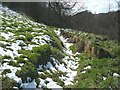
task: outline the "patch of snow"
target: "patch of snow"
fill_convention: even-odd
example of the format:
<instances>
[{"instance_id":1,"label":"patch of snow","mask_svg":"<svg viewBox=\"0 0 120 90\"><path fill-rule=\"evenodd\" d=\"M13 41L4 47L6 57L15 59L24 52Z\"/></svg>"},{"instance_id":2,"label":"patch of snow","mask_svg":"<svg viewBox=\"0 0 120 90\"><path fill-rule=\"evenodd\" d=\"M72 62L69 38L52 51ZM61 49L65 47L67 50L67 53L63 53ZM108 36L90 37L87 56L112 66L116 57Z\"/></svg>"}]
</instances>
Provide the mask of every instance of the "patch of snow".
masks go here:
<instances>
[{"instance_id":1,"label":"patch of snow","mask_svg":"<svg viewBox=\"0 0 120 90\"><path fill-rule=\"evenodd\" d=\"M54 82L51 78L46 78L46 81L49 81L48 85L47 83L47 88L51 88L53 90L55 90L53 88L63 88L60 86L56 84L58 83Z\"/></svg>"},{"instance_id":2,"label":"patch of snow","mask_svg":"<svg viewBox=\"0 0 120 90\"><path fill-rule=\"evenodd\" d=\"M5 75L19 83L21 82L21 78L18 78L15 74L17 70L21 70L21 68L11 66L6 63L5 62L2 66L2 71L6 69L10 69L11 71L11 73L8 73Z\"/></svg>"},{"instance_id":3,"label":"patch of snow","mask_svg":"<svg viewBox=\"0 0 120 90\"><path fill-rule=\"evenodd\" d=\"M50 40L52 38L48 35L45 35L42 37L46 40Z\"/></svg>"},{"instance_id":4,"label":"patch of snow","mask_svg":"<svg viewBox=\"0 0 120 90\"><path fill-rule=\"evenodd\" d=\"M65 85L73 85L74 83L73 84L74 78L77 74L77 71L73 71L69 72L66 76L70 78L66 78L65 82L64 80Z\"/></svg>"},{"instance_id":5,"label":"patch of snow","mask_svg":"<svg viewBox=\"0 0 120 90\"><path fill-rule=\"evenodd\" d=\"M19 88L14 86L13 88L14 90L18 90Z\"/></svg>"},{"instance_id":6,"label":"patch of snow","mask_svg":"<svg viewBox=\"0 0 120 90\"><path fill-rule=\"evenodd\" d=\"M36 42L34 43L38 44L42 45L47 44L45 40L43 40L43 36L37 36L33 38L32 41L32 42ZM48 39L47 37L46 39Z\"/></svg>"},{"instance_id":7,"label":"patch of snow","mask_svg":"<svg viewBox=\"0 0 120 90\"><path fill-rule=\"evenodd\" d=\"M17 40L16 42L11 44L10 48L17 51L17 50L21 50L21 47L19 45L20 42Z\"/></svg>"},{"instance_id":8,"label":"patch of snow","mask_svg":"<svg viewBox=\"0 0 120 90\"><path fill-rule=\"evenodd\" d=\"M115 73L114 72L113 76L118 77L120 76L119 74Z\"/></svg>"},{"instance_id":9,"label":"patch of snow","mask_svg":"<svg viewBox=\"0 0 120 90\"><path fill-rule=\"evenodd\" d=\"M66 77L62 75L60 75L62 76L58 78L61 79L63 81L67 80L66 79Z\"/></svg>"},{"instance_id":10,"label":"patch of snow","mask_svg":"<svg viewBox=\"0 0 120 90\"><path fill-rule=\"evenodd\" d=\"M52 67L54 66L50 63L52 62L47 62L47 63L46 67L52 70L53 71L58 71L54 68L56 67Z\"/></svg>"},{"instance_id":11,"label":"patch of snow","mask_svg":"<svg viewBox=\"0 0 120 90\"><path fill-rule=\"evenodd\" d=\"M13 28L8 27L4 28L7 30L11 30ZM12 23L8 23L6 24L10 24Z\"/></svg>"},{"instance_id":12,"label":"patch of snow","mask_svg":"<svg viewBox=\"0 0 120 90\"><path fill-rule=\"evenodd\" d=\"M56 67L57 67L59 71L66 72L67 72L67 69L63 63L59 65L56 65Z\"/></svg>"},{"instance_id":13,"label":"patch of snow","mask_svg":"<svg viewBox=\"0 0 120 90\"><path fill-rule=\"evenodd\" d=\"M81 73L86 73L86 71L82 71Z\"/></svg>"},{"instance_id":14,"label":"patch of snow","mask_svg":"<svg viewBox=\"0 0 120 90\"><path fill-rule=\"evenodd\" d=\"M65 79L68 79L64 81L65 85L73 85L73 83L67 78Z\"/></svg>"},{"instance_id":15,"label":"patch of snow","mask_svg":"<svg viewBox=\"0 0 120 90\"><path fill-rule=\"evenodd\" d=\"M37 85L34 79L32 82L28 83L22 83L21 86L23 88L30 88L35 89Z\"/></svg>"},{"instance_id":16,"label":"patch of snow","mask_svg":"<svg viewBox=\"0 0 120 90\"><path fill-rule=\"evenodd\" d=\"M55 30L55 32L59 37L61 33L60 30Z\"/></svg>"},{"instance_id":17,"label":"patch of snow","mask_svg":"<svg viewBox=\"0 0 120 90\"><path fill-rule=\"evenodd\" d=\"M22 67L24 64L25 63L22 63L18 64Z\"/></svg>"},{"instance_id":18,"label":"patch of snow","mask_svg":"<svg viewBox=\"0 0 120 90\"><path fill-rule=\"evenodd\" d=\"M10 56L13 58L14 58L14 56L12 52L13 51L8 50L4 50L4 48L0 47L0 55L5 56L5 55Z\"/></svg>"},{"instance_id":19,"label":"patch of snow","mask_svg":"<svg viewBox=\"0 0 120 90\"><path fill-rule=\"evenodd\" d=\"M103 80L106 80L108 78L104 77L103 76Z\"/></svg>"},{"instance_id":20,"label":"patch of snow","mask_svg":"<svg viewBox=\"0 0 120 90\"><path fill-rule=\"evenodd\" d=\"M91 69L91 66L88 66L83 69Z\"/></svg>"},{"instance_id":21,"label":"patch of snow","mask_svg":"<svg viewBox=\"0 0 120 90\"><path fill-rule=\"evenodd\" d=\"M0 33L0 36L3 36L6 40L10 39L10 35L6 33L2 33L4 32Z\"/></svg>"},{"instance_id":22,"label":"patch of snow","mask_svg":"<svg viewBox=\"0 0 120 90\"><path fill-rule=\"evenodd\" d=\"M63 88L59 85L57 85L57 83L52 80L52 79L47 77L45 80L44 80L40 78L40 83L39 88L46 87L51 89L54 90L54 88L58 88L61 89ZM44 82L48 81L48 83L47 84Z\"/></svg>"},{"instance_id":23,"label":"patch of snow","mask_svg":"<svg viewBox=\"0 0 120 90\"><path fill-rule=\"evenodd\" d=\"M43 69L43 65L38 65L40 66L36 69L38 70L42 70Z\"/></svg>"},{"instance_id":24,"label":"patch of snow","mask_svg":"<svg viewBox=\"0 0 120 90\"><path fill-rule=\"evenodd\" d=\"M50 57L53 63L56 64L57 64L57 61L54 59L56 58Z\"/></svg>"},{"instance_id":25,"label":"patch of snow","mask_svg":"<svg viewBox=\"0 0 120 90\"><path fill-rule=\"evenodd\" d=\"M27 38L24 36L24 35L19 35L19 37Z\"/></svg>"},{"instance_id":26,"label":"patch of snow","mask_svg":"<svg viewBox=\"0 0 120 90\"><path fill-rule=\"evenodd\" d=\"M23 59L27 61L28 59L29 58L25 58Z\"/></svg>"},{"instance_id":27,"label":"patch of snow","mask_svg":"<svg viewBox=\"0 0 120 90\"><path fill-rule=\"evenodd\" d=\"M39 88L46 87L47 87L46 83L44 82L46 81L40 78L38 79L40 79Z\"/></svg>"},{"instance_id":28,"label":"patch of snow","mask_svg":"<svg viewBox=\"0 0 120 90\"><path fill-rule=\"evenodd\" d=\"M4 56L5 54L4 48L0 47L0 55Z\"/></svg>"},{"instance_id":29,"label":"patch of snow","mask_svg":"<svg viewBox=\"0 0 120 90\"><path fill-rule=\"evenodd\" d=\"M47 44L45 40L39 40L39 41L41 45Z\"/></svg>"},{"instance_id":30,"label":"patch of snow","mask_svg":"<svg viewBox=\"0 0 120 90\"><path fill-rule=\"evenodd\" d=\"M71 60L67 63L67 65L68 67L73 69L77 69L79 64L77 64L79 63Z\"/></svg>"},{"instance_id":31,"label":"patch of snow","mask_svg":"<svg viewBox=\"0 0 120 90\"><path fill-rule=\"evenodd\" d=\"M28 44L29 45L22 47L26 50L32 50L34 46L35 47L38 47L38 45L34 45Z\"/></svg>"},{"instance_id":32,"label":"patch of snow","mask_svg":"<svg viewBox=\"0 0 120 90\"><path fill-rule=\"evenodd\" d=\"M5 45L10 43L4 41L0 41L0 43L4 44Z\"/></svg>"}]
</instances>

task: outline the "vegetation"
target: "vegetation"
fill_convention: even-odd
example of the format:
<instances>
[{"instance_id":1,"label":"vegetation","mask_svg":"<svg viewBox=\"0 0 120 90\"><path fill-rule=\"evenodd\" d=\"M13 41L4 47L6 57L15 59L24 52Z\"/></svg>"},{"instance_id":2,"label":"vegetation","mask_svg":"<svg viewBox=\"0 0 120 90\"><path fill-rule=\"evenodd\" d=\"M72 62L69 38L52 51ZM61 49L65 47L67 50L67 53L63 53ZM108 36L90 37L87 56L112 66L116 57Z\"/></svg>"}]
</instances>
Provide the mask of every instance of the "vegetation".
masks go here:
<instances>
[{"instance_id":1,"label":"vegetation","mask_svg":"<svg viewBox=\"0 0 120 90\"><path fill-rule=\"evenodd\" d=\"M79 52L82 53L75 56L76 57L80 58L79 64L80 64L77 70L78 71L77 75L75 79L76 84L71 87L78 88L119 88L119 82L120 78L116 76L113 76L114 73L120 74L119 72L120 64L120 59L118 54L115 53L120 51L117 48L119 47L115 40L113 41L105 39L104 37L94 36L90 34L89 33L86 37L86 40L83 36L75 34L71 36L75 37L82 39L79 41L74 43L70 48L75 54L75 52ZM92 68L89 68L85 69L87 66ZM68 38L70 34L71 35L71 33L68 33ZM80 43L84 43L85 44L80 44ZM67 37L66 34L65 37ZM70 39L72 40L74 38ZM90 38L87 38L88 37Z\"/></svg>"},{"instance_id":2,"label":"vegetation","mask_svg":"<svg viewBox=\"0 0 120 90\"><path fill-rule=\"evenodd\" d=\"M23 68L22 66L20 71L19 69L16 73L16 77L17 76L21 78L23 83L28 82L33 82L32 81L33 79L37 79L38 77L38 73L36 69L33 64L29 63L25 63L27 64L24 64ZM29 81L27 79L27 77L31 78L31 80Z\"/></svg>"},{"instance_id":3,"label":"vegetation","mask_svg":"<svg viewBox=\"0 0 120 90\"><path fill-rule=\"evenodd\" d=\"M2 89L5 90L13 89L13 87L18 86L20 85L16 83L16 81L7 77L2 77Z\"/></svg>"},{"instance_id":4,"label":"vegetation","mask_svg":"<svg viewBox=\"0 0 120 90\"><path fill-rule=\"evenodd\" d=\"M95 35L95 34L88 33L77 31L75 31L71 29L66 29L49 26L35 22L34 22L28 18L21 15L11 13L5 12L1 14L0 15L2 16L3 20L3 25L1 26L0 35L0 60L3 67L1 73L1 77L3 81L3 88L7 87L8 88L18 87L19 89L22 88L22 84L26 86L30 84L34 79L37 84L37 87L48 87L50 82L56 83L56 85L59 85L64 88L120 88L120 83L119 85L120 77L120 49L119 51L120 46L119 46L117 41L108 39L108 37L104 36ZM73 81L73 85L70 85L66 86L66 81L70 81L68 80L69 78L72 84ZM20 82L15 81L15 80L12 76L12 75L16 77L21 79ZM77 74L74 79L72 76L73 73L74 75L77 70ZM66 41L62 41L61 37L62 37L67 40ZM12 68L6 68L7 64L8 65ZM68 48L67 49L67 45L72 45ZM49 80L47 81L46 79L50 79L50 81ZM75 67L73 66L78 66L79 67ZM83 29L82 26L81 29Z\"/></svg>"}]
</instances>

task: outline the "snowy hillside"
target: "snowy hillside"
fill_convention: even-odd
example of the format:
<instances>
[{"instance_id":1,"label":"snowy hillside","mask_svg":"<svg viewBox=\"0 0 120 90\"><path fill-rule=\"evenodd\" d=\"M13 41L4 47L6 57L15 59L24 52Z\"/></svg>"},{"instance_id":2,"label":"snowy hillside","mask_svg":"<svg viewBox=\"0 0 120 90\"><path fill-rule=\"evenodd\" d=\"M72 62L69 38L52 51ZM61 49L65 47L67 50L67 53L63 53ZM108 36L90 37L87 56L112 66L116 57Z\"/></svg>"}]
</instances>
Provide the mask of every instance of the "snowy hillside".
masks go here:
<instances>
[{"instance_id":1,"label":"snowy hillside","mask_svg":"<svg viewBox=\"0 0 120 90\"><path fill-rule=\"evenodd\" d=\"M34 22L31 20L7 8L2 7L0 10L2 21L2 26L0 32L0 54L2 62L1 74L2 74L4 78L16 83L14 87L15 88L34 88L38 87L39 88L43 87L46 88L61 88L65 85L68 85L73 84L74 76L76 76L77 72L78 71L75 71L78 66L78 62L76 60L72 55L71 51L69 49L70 44L65 42L65 39L61 36L60 35L60 29L56 31L56 28L46 26L46 25L41 24ZM62 40L63 42L60 41Z\"/></svg>"},{"instance_id":2,"label":"snowy hillside","mask_svg":"<svg viewBox=\"0 0 120 90\"><path fill-rule=\"evenodd\" d=\"M119 65L119 54L117 58L118 50L117 52L118 47L117 43L108 39L105 37L100 36L81 32L70 30L72 29L67 29L57 28L38 23L30 19L24 15L22 15L11 10L7 8L1 6L0 9L0 25L1 23L0 32L0 59L2 66L0 70L0 78L2 78L2 87L5 88L12 88L16 89L25 88L52 88L50 89L57 88L71 88L75 87L84 88L89 87L87 88L105 87L109 88L113 87L114 88L119 87L118 81L120 76L120 72L118 71Z\"/></svg>"}]
</instances>

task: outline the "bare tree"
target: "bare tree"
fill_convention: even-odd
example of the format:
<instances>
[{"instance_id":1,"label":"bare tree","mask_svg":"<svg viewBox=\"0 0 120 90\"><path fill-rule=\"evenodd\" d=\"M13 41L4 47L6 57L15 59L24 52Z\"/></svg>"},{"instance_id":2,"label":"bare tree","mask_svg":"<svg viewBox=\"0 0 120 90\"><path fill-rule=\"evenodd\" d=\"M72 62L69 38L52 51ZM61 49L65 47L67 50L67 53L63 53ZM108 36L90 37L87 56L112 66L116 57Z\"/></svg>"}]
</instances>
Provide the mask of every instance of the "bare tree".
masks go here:
<instances>
[{"instance_id":1,"label":"bare tree","mask_svg":"<svg viewBox=\"0 0 120 90\"><path fill-rule=\"evenodd\" d=\"M118 10L120 10L120 1L115 0L118 5Z\"/></svg>"},{"instance_id":2,"label":"bare tree","mask_svg":"<svg viewBox=\"0 0 120 90\"><path fill-rule=\"evenodd\" d=\"M59 16L62 16L70 14L70 13L72 9L73 8L74 8L77 3L77 2L72 3L64 1L62 2L49 2L49 7L55 11Z\"/></svg>"}]
</instances>

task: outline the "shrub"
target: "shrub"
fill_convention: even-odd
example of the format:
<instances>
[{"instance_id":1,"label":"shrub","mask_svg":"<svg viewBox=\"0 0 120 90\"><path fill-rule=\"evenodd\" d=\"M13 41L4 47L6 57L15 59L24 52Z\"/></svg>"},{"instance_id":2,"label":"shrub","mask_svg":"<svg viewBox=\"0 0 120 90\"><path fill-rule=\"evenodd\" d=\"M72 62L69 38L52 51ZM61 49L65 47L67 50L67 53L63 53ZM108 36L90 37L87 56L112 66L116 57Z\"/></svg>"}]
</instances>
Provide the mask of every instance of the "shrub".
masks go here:
<instances>
[{"instance_id":1,"label":"shrub","mask_svg":"<svg viewBox=\"0 0 120 90\"><path fill-rule=\"evenodd\" d=\"M64 55L59 49L52 47L51 47L51 51L54 58L58 60L62 59L63 57L64 59Z\"/></svg>"},{"instance_id":2,"label":"shrub","mask_svg":"<svg viewBox=\"0 0 120 90\"><path fill-rule=\"evenodd\" d=\"M16 76L21 77L21 78L23 82L23 83L28 82L30 81L27 81L27 77L30 77L31 79L30 83L33 79L37 79L38 77L38 73L36 69L33 64L32 64L28 62L27 64L26 62L26 64L22 66L21 70L19 70L16 72Z\"/></svg>"},{"instance_id":3,"label":"shrub","mask_svg":"<svg viewBox=\"0 0 120 90\"><path fill-rule=\"evenodd\" d=\"M46 44L44 45L42 45L38 47L34 47L31 52L31 53L28 54L28 58L32 64L33 63L36 67L37 66L40 64L47 64L48 61L50 61L50 57L52 53L51 52L50 45Z\"/></svg>"},{"instance_id":4,"label":"shrub","mask_svg":"<svg viewBox=\"0 0 120 90\"><path fill-rule=\"evenodd\" d=\"M28 57L31 63L35 65L37 68L38 66L40 63L39 64L40 57L42 57L40 54L36 53L30 53L29 52Z\"/></svg>"},{"instance_id":5,"label":"shrub","mask_svg":"<svg viewBox=\"0 0 120 90\"><path fill-rule=\"evenodd\" d=\"M51 39L53 40L50 42L52 46L57 48L58 49L62 51L62 47L63 45L61 41L61 40L55 37Z\"/></svg>"}]
</instances>

